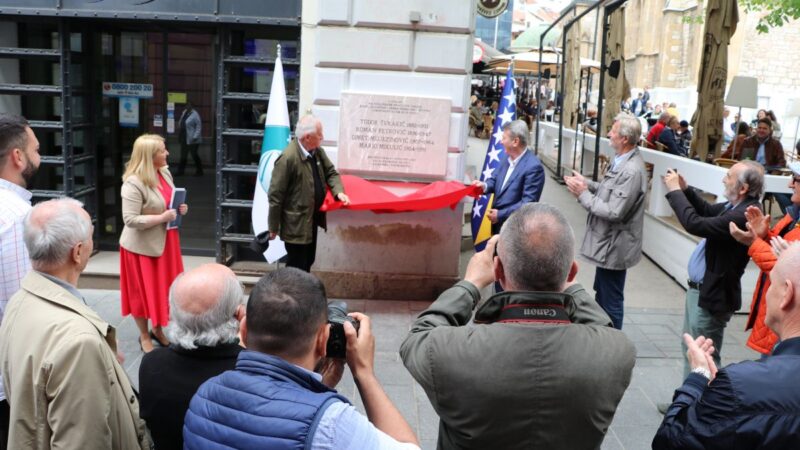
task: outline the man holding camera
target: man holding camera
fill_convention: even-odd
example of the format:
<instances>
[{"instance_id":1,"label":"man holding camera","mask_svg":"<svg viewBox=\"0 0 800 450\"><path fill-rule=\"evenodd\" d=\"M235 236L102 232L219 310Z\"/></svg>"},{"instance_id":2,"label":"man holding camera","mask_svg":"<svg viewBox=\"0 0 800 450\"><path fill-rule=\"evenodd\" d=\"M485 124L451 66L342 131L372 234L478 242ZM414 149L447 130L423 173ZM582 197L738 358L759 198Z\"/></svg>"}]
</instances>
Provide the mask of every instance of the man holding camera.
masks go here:
<instances>
[{"instance_id":1,"label":"man holding camera","mask_svg":"<svg viewBox=\"0 0 800 450\"><path fill-rule=\"evenodd\" d=\"M438 449L528 449L532 448L565 449L599 448L619 402L630 381L635 358L635 348L623 332L613 329L608 317L581 286L572 283L577 272L574 256L574 235L563 214L550 204L537 203L521 206L505 223L499 235L490 239L484 251L474 255L468 265L464 280L443 293L414 323L400 350L405 366L424 389L440 419ZM481 290L496 279L505 291L494 295L478 306Z\"/></svg>"},{"instance_id":2,"label":"man holding camera","mask_svg":"<svg viewBox=\"0 0 800 450\"><path fill-rule=\"evenodd\" d=\"M704 336L713 340L716 351L712 356L717 367L721 365L720 353L723 342L724 330L733 313L741 307L741 277L749 260L747 247L738 243L730 234L730 223L735 223L740 229L746 226L745 210L750 206L758 206L764 189L764 171L761 165L753 161L742 161L732 166L723 178L725 201L714 204L706 202L697 191L686 183L685 179L674 169L669 169L663 179L668 191L666 197L677 218L686 231L701 238L688 261L688 286L685 309L684 332L692 336ZM688 376L690 369L689 360L684 360L684 376ZM686 343L682 341L684 354L687 349ZM659 405L660 410L665 410L664 405Z\"/></svg>"},{"instance_id":3,"label":"man holding camera","mask_svg":"<svg viewBox=\"0 0 800 450\"><path fill-rule=\"evenodd\" d=\"M384 392L374 373L374 341L368 316L356 312L349 315L360 323L358 333L349 320L342 317L329 321L325 290L321 282L314 276L295 268L283 268L266 274L252 290L241 327L242 340L247 349L240 353L235 368L209 380L201 386L191 402L185 418L184 443L187 449L215 447L235 448L388 449L418 449L418 442L411 428ZM346 358L367 414L366 418L333 389L342 378L345 360L326 358L327 348L343 346L341 342L328 343L333 326L342 328L346 341Z\"/></svg>"}]
</instances>

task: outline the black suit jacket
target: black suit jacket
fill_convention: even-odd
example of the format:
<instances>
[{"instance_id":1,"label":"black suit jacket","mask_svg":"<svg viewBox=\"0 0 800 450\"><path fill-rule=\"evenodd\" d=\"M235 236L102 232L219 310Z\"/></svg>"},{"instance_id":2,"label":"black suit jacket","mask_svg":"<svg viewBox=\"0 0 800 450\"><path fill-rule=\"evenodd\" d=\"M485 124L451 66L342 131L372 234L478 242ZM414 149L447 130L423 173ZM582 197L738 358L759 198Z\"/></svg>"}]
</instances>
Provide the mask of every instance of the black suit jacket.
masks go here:
<instances>
[{"instance_id":1,"label":"black suit jacket","mask_svg":"<svg viewBox=\"0 0 800 450\"><path fill-rule=\"evenodd\" d=\"M746 198L734 208L725 211L726 202L711 204L702 199L692 187L684 191L670 191L666 196L678 219L688 233L707 239L705 253L706 269L700 291L699 305L713 314L722 314L731 313L741 308L741 277L749 260L748 247L740 244L731 237L728 224L732 221L741 229L745 229L746 220L744 214L746 207L759 204L758 199Z\"/></svg>"},{"instance_id":2,"label":"black suit jacket","mask_svg":"<svg viewBox=\"0 0 800 450\"><path fill-rule=\"evenodd\" d=\"M686 156L682 149L679 145L676 138L674 130L668 127L665 127L657 138L657 141L663 144L667 147L667 153L669 153L678 156Z\"/></svg>"},{"instance_id":3,"label":"black suit jacket","mask_svg":"<svg viewBox=\"0 0 800 450\"><path fill-rule=\"evenodd\" d=\"M157 348L143 356L139 371L140 402L140 415L146 422L157 450L183 449L182 431L185 415L192 397L203 382L225 371L233 369L239 353L242 349L237 343L220 345L215 347L202 347L192 350L188 350L172 345L167 348Z\"/></svg>"}]
</instances>

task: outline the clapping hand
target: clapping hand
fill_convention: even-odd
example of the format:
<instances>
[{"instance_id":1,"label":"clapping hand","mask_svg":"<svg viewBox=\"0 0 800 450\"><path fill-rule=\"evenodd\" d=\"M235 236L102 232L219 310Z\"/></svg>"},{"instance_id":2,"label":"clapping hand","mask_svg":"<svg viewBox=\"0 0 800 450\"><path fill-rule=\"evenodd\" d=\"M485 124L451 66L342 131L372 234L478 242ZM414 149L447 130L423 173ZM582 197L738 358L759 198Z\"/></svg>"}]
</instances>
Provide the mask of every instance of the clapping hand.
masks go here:
<instances>
[{"instance_id":1,"label":"clapping hand","mask_svg":"<svg viewBox=\"0 0 800 450\"><path fill-rule=\"evenodd\" d=\"M741 230L732 220L729 224L729 230L732 237L738 242L749 247L756 239L756 233L752 230L751 225L748 221L746 225L747 230Z\"/></svg>"},{"instance_id":2,"label":"clapping hand","mask_svg":"<svg viewBox=\"0 0 800 450\"><path fill-rule=\"evenodd\" d=\"M780 257L781 253L785 250L789 248L790 245L794 245L786 241L783 237L779 236L775 236L775 237L771 239L770 243L772 248L772 250L776 257Z\"/></svg>"},{"instance_id":3,"label":"clapping hand","mask_svg":"<svg viewBox=\"0 0 800 450\"><path fill-rule=\"evenodd\" d=\"M762 210L757 206L749 206L745 212L745 217L747 220L748 229L754 232L756 236L762 239L766 239L769 232L770 216L763 214Z\"/></svg>"},{"instance_id":4,"label":"clapping hand","mask_svg":"<svg viewBox=\"0 0 800 450\"><path fill-rule=\"evenodd\" d=\"M718 371L712 356L715 350L713 345L713 341L702 336L698 336L695 340L688 334L684 332L683 338L688 348L687 353L687 357L690 367L693 369L700 367L709 371L711 375L709 382L714 379Z\"/></svg>"},{"instance_id":5,"label":"clapping hand","mask_svg":"<svg viewBox=\"0 0 800 450\"><path fill-rule=\"evenodd\" d=\"M589 188L585 178L577 171L573 170L573 176L569 176L565 175L563 178L566 184L569 191L576 197L580 195Z\"/></svg>"}]
</instances>

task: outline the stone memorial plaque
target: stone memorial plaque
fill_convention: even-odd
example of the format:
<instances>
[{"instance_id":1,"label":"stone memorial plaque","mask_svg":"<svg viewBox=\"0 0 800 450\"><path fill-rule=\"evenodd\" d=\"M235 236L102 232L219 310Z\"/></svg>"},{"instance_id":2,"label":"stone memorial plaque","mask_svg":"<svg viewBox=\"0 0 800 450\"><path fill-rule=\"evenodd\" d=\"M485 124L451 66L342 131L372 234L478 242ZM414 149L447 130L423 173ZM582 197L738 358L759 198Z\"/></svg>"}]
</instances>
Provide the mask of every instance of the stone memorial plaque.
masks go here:
<instances>
[{"instance_id":1,"label":"stone memorial plaque","mask_svg":"<svg viewBox=\"0 0 800 450\"><path fill-rule=\"evenodd\" d=\"M360 93L342 93L340 108L340 126L337 168L342 172L355 174L372 178L401 179L444 179L446 175L451 103L450 99L423 97L397 96Z\"/></svg>"}]
</instances>

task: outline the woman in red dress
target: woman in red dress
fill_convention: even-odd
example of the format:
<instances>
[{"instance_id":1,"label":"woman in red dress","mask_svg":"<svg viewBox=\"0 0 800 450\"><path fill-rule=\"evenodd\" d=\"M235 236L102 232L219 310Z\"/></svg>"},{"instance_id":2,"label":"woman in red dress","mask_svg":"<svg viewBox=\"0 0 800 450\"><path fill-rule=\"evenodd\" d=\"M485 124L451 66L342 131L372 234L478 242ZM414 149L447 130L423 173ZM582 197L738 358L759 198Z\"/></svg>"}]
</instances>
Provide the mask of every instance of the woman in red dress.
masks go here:
<instances>
[{"instance_id":1,"label":"woman in red dress","mask_svg":"<svg viewBox=\"0 0 800 450\"><path fill-rule=\"evenodd\" d=\"M168 290L172 282L183 270L178 229L167 229L167 224L176 218L178 213L184 215L189 210L186 204L179 205L177 209L169 209L174 185L167 164L168 153L162 136L150 134L144 134L135 140L130 161L126 165L121 192L124 228L120 237L120 281L122 316L132 314L140 332L140 344L145 354L153 349L152 339L156 339L163 347L169 344L163 330L169 320ZM148 330L148 318L152 325L152 330Z\"/></svg>"}]
</instances>

